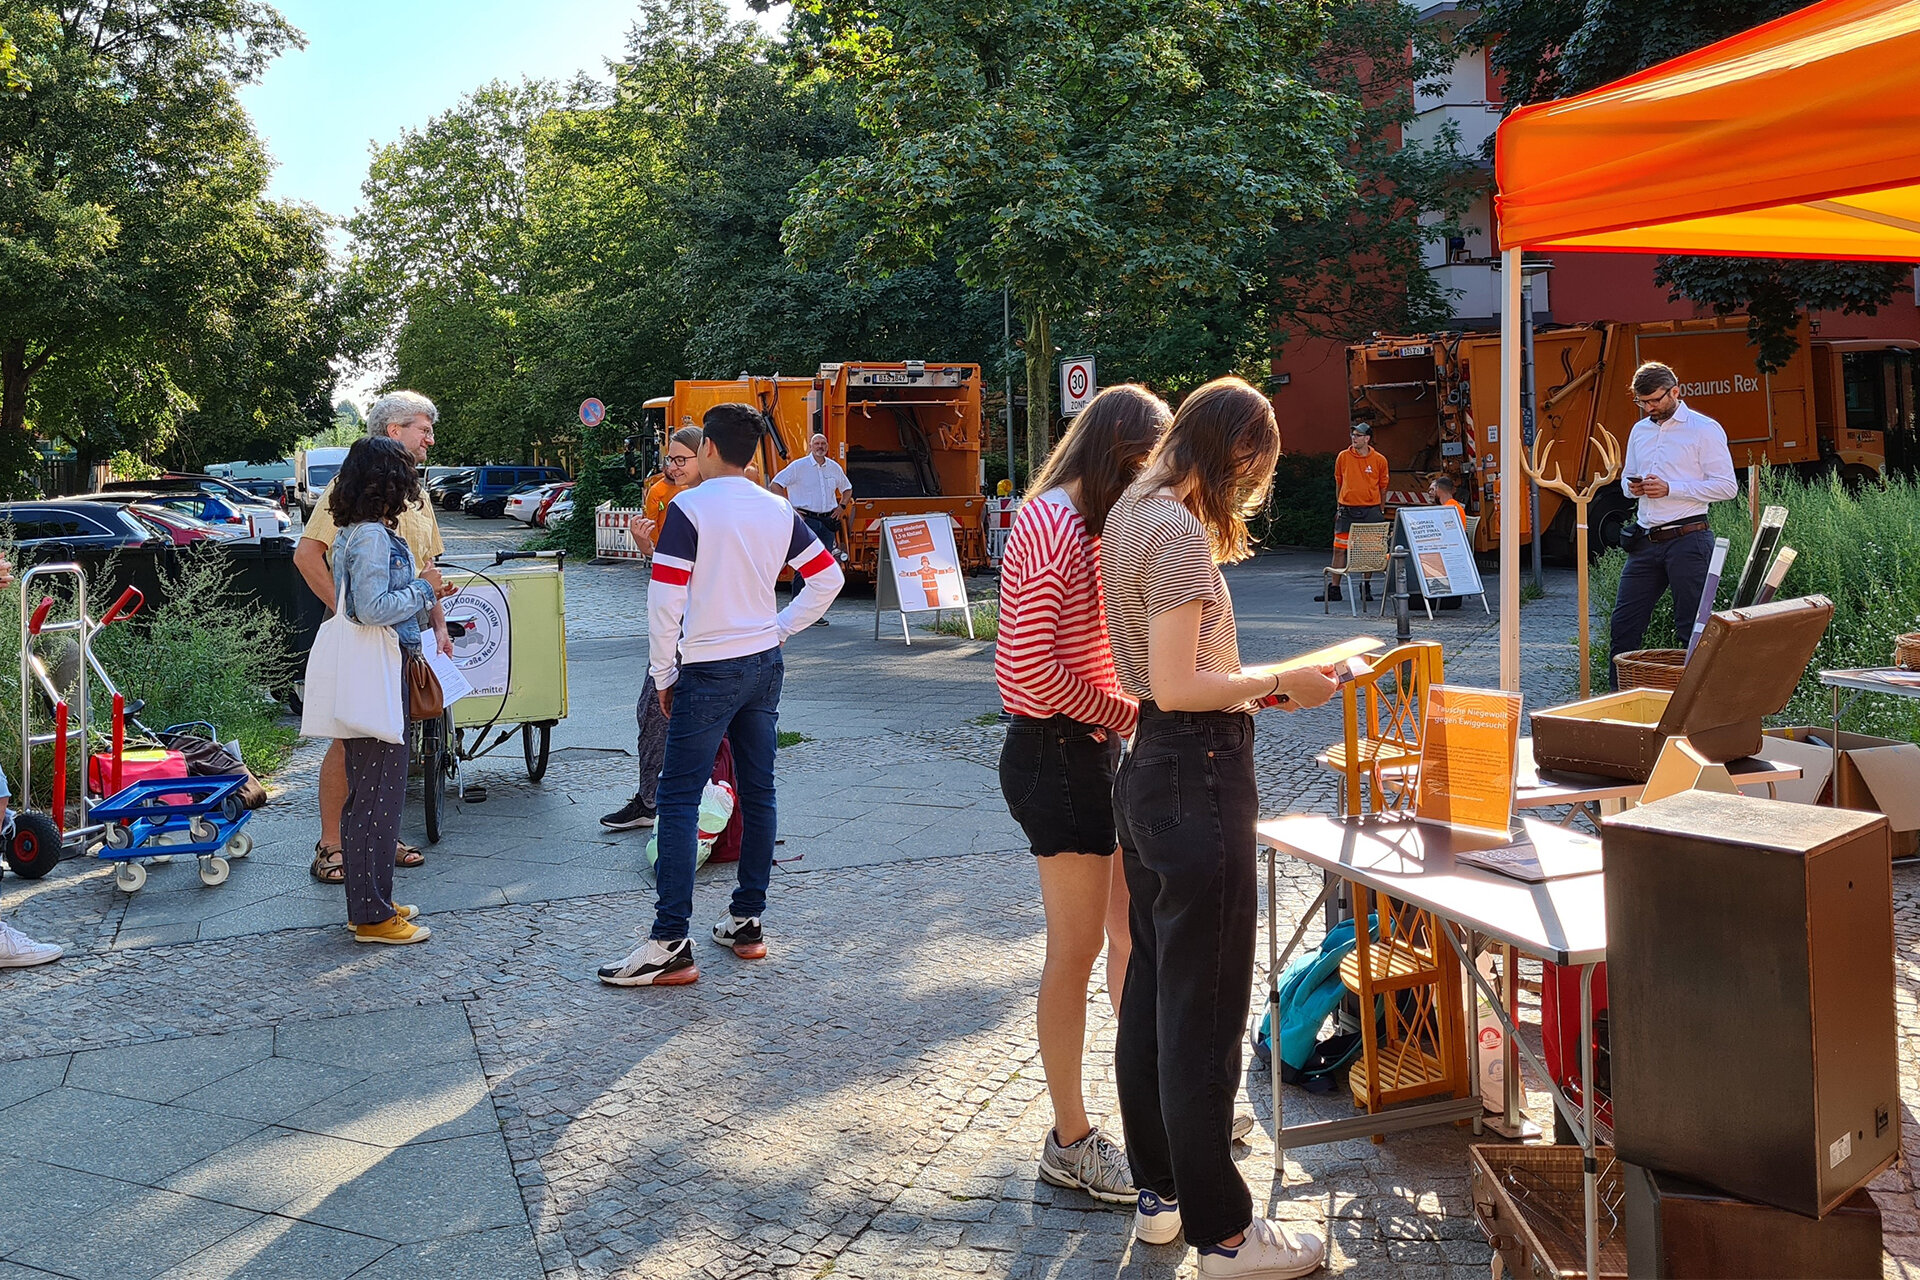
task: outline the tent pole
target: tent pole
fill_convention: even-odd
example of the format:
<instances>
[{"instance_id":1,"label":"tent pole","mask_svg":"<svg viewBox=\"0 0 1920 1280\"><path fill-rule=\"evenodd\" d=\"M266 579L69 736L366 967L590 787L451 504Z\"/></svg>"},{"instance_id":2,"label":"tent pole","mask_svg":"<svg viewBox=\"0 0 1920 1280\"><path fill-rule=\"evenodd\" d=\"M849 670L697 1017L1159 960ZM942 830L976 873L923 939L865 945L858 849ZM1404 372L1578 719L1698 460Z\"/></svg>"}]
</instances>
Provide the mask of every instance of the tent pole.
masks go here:
<instances>
[{"instance_id":1,"label":"tent pole","mask_svg":"<svg viewBox=\"0 0 1920 1280\"><path fill-rule=\"evenodd\" d=\"M1522 294L1521 249L1505 249L1501 277L1503 300L1501 311L1501 394L1499 453L1499 503L1500 679L1503 690L1518 691L1520 687L1519 623L1520 619L1519 545L1522 521L1520 504L1527 489L1520 459L1521 426L1520 333Z\"/></svg>"}]
</instances>

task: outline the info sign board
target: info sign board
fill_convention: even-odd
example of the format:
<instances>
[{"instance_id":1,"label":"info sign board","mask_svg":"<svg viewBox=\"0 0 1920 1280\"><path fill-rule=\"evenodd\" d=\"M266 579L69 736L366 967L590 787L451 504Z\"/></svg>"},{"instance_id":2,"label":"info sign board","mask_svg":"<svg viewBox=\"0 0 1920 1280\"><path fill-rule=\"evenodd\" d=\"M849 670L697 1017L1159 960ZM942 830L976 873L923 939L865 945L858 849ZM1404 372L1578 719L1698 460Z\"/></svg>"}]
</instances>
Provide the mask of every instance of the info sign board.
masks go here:
<instances>
[{"instance_id":1,"label":"info sign board","mask_svg":"<svg viewBox=\"0 0 1920 1280\"><path fill-rule=\"evenodd\" d=\"M1449 506L1433 507L1403 507L1398 511L1399 533L1395 544L1407 547L1411 584L1430 600L1450 596L1483 595L1484 589L1464 526L1457 512Z\"/></svg>"},{"instance_id":2,"label":"info sign board","mask_svg":"<svg viewBox=\"0 0 1920 1280\"><path fill-rule=\"evenodd\" d=\"M906 614L958 608L967 619L968 633L972 637L971 611L953 532L952 518L943 512L923 515L888 517L881 521L880 555L876 571L875 640L879 638L881 613L893 609L901 614L903 637L912 644Z\"/></svg>"},{"instance_id":3,"label":"info sign board","mask_svg":"<svg viewBox=\"0 0 1920 1280\"><path fill-rule=\"evenodd\" d=\"M1517 750L1522 700L1517 692L1432 684L1423 699L1420 760L1414 814L1419 820L1483 831L1508 832L1513 812L1518 759Z\"/></svg>"},{"instance_id":4,"label":"info sign board","mask_svg":"<svg viewBox=\"0 0 1920 1280\"><path fill-rule=\"evenodd\" d=\"M1097 394L1094 356L1066 358L1060 366L1060 385L1061 413L1063 417L1071 417L1079 413Z\"/></svg>"}]
</instances>

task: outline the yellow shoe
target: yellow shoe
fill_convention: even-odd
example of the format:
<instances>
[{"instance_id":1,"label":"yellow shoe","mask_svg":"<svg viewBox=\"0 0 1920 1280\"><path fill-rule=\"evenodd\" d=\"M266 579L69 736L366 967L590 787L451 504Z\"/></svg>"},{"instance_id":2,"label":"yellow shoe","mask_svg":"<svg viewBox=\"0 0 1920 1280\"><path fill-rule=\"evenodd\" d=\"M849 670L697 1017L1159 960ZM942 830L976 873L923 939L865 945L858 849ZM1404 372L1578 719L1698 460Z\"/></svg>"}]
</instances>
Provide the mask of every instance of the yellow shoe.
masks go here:
<instances>
[{"instance_id":1,"label":"yellow shoe","mask_svg":"<svg viewBox=\"0 0 1920 1280\"><path fill-rule=\"evenodd\" d=\"M396 919L404 921L411 921L418 917L419 911L418 906L395 904ZM354 931L359 927L348 921L345 926L350 931Z\"/></svg>"},{"instance_id":2,"label":"yellow shoe","mask_svg":"<svg viewBox=\"0 0 1920 1280\"><path fill-rule=\"evenodd\" d=\"M428 926L411 924L399 914L376 924L355 926L354 938L357 943L378 943L394 945L403 945L426 941L431 935Z\"/></svg>"}]
</instances>

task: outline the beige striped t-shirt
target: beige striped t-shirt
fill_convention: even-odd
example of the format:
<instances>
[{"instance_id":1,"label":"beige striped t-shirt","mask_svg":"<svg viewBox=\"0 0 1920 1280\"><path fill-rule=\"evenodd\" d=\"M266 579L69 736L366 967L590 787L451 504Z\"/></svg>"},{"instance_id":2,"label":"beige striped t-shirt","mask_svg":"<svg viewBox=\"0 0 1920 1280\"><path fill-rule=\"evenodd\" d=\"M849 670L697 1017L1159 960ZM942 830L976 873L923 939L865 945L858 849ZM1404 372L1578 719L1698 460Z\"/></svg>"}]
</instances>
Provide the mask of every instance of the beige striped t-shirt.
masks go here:
<instances>
[{"instance_id":1,"label":"beige striped t-shirt","mask_svg":"<svg viewBox=\"0 0 1920 1280\"><path fill-rule=\"evenodd\" d=\"M1101 569L1107 626L1120 685L1127 693L1144 701L1152 698L1148 658L1149 622L1154 616L1197 600L1203 603L1196 659L1197 670L1231 674L1241 670L1236 628L1229 591L1213 555L1204 527L1183 504L1160 493L1140 494L1129 491L1111 509L1102 538Z\"/></svg>"}]
</instances>

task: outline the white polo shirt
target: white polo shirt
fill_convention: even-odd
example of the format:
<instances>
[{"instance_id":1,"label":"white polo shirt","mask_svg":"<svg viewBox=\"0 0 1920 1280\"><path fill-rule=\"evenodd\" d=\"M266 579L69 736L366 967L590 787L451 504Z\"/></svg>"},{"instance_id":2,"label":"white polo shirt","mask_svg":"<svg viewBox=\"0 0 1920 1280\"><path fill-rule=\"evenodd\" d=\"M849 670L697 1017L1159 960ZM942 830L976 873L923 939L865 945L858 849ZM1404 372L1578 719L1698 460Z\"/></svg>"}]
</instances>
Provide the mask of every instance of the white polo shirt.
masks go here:
<instances>
[{"instance_id":1,"label":"white polo shirt","mask_svg":"<svg viewBox=\"0 0 1920 1280\"><path fill-rule=\"evenodd\" d=\"M817 463L811 453L793 461L772 479L785 489L790 503L796 510L822 514L831 514L839 506L838 493L851 490L850 481L838 462L831 457Z\"/></svg>"},{"instance_id":2,"label":"white polo shirt","mask_svg":"<svg viewBox=\"0 0 1920 1280\"><path fill-rule=\"evenodd\" d=\"M1666 422L1656 424L1649 418L1643 418L1631 428L1620 484L1625 493L1629 477L1655 476L1667 483L1670 492L1664 498L1638 497L1638 524L1647 528L1706 515L1709 503L1734 499L1739 491L1725 431L1717 421L1690 409L1682 399Z\"/></svg>"}]
</instances>

